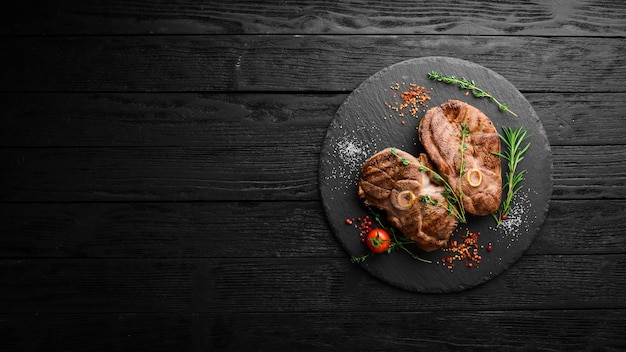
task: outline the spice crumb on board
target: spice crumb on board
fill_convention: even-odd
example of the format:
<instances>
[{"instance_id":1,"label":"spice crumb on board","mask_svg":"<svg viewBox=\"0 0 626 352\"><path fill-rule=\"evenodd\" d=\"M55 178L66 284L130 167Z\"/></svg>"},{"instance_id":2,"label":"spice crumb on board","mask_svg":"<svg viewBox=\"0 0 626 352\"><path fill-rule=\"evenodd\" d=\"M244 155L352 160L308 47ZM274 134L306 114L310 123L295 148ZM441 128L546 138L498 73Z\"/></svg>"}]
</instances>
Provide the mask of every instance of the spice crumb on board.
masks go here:
<instances>
[{"instance_id":1,"label":"spice crumb on board","mask_svg":"<svg viewBox=\"0 0 626 352\"><path fill-rule=\"evenodd\" d=\"M417 119L419 116L420 108L428 108L427 101L431 99L430 95L424 86L419 86L414 83L409 83L408 88L406 88L406 82L401 83L403 87L402 89L400 83L395 83L390 85L390 89L397 91L404 90L399 93L400 101L395 101L392 103L384 102L385 106L394 112L398 114L398 117L404 118L407 114ZM391 96L397 100L398 95L395 91ZM402 119L401 124L407 123ZM433 88L430 88L429 92L433 92ZM394 114L390 114L389 117L392 118Z\"/></svg>"},{"instance_id":2,"label":"spice crumb on board","mask_svg":"<svg viewBox=\"0 0 626 352\"><path fill-rule=\"evenodd\" d=\"M445 253L449 253L450 254L441 258L441 264L451 270L460 262L464 263L463 265L469 268L474 268L478 267L482 260L482 256L480 253L479 249L484 249L484 246L479 246L478 243L480 232L470 232L467 228L464 234L452 237L444 248L440 249ZM492 249L492 244L489 242L487 249L489 253Z\"/></svg>"}]
</instances>

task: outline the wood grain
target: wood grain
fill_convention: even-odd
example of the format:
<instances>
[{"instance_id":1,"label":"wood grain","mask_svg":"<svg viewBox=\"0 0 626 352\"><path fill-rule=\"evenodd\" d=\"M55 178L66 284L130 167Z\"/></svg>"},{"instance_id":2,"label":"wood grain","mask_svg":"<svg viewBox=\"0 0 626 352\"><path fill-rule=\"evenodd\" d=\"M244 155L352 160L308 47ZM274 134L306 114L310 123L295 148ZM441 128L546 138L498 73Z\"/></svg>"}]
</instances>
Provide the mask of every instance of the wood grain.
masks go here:
<instances>
[{"instance_id":1,"label":"wood grain","mask_svg":"<svg viewBox=\"0 0 626 352\"><path fill-rule=\"evenodd\" d=\"M439 350L626 350L626 261L624 227L626 212L626 157L623 119L626 108L624 41L626 3L618 1L438 1L378 2L368 1L312 2L188 1L71 1L42 3L29 0L4 4L0 16L0 105L3 111L0 120L0 221L4 224L0 241L0 351L190 350ZM555 187L548 218L528 252L508 270L485 285L450 295L414 294L383 283L350 262L328 228L317 191L317 163L326 128L342 102L353 89L378 70L401 60L430 55L452 56L476 62L503 75L527 96L545 127L555 158Z\"/></svg>"},{"instance_id":2,"label":"wood grain","mask_svg":"<svg viewBox=\"0 0 626 352\"><path fill-rule=\"evenodd\" d=\"M103 148L34 148L22 149L6 148L0 158L6 187L0 191L0 200L17 202L34 201L170 201L306 200L318 199L318 172L319 144L302 144L303 134L293 133L281 140L263 140L252 146L223 146L183 148L179 147ZM626 198L626 149L612 146L589 146L583 149L569 146L554 146L552 150L554 157L554 183L553 198L558 199Z\"/></svg>"},{"instance_id":3,"label":"wood grain","mask_svg":"<svg viewBox=\"0 0 626 352\"><path fill-rule=\"evenodd\" d=\"M0 123L0 146L30 146L59 147L94 146L204 146L243 147L256 144L273 142L292 134L304 143L320 146L329 123L347 94L288 94L220 93L215 94L179 93L45 93L11 94L0 94L0 103L4 108L5 114Z\"/></svg>"},{"instance_id":4,"label":"wood grain","mask_svg":"<svg viewBox=\"0 0 626 352\"><path fill-rule=\"evenodd\" d=\"M121 351L148 349L152 351L180 350L191 351L206 351L205 335L211 324L204 325L211 320L211 314L137 314L133 313L103 314L0 314L0 346L6 351Z\"/></svg>"},{"instance_id":5,"label":"wood grain","mask_svg":"<svg viewBox=\"0 0 626 352\"><path fill-rule=\"evenodd\" d=\"M24 204L0 205L0 218L10 236L0 237L0 257L44 257L157 258L163 257L198 258L336 257L346 257L329 230L319 202L255 202L131 203L86 203Z\"/></svg>"},{"instance_id":6,"label":"wood grain","mask_svg":"<svg viewBox=\"0 0 626 352\"><path fill-rule=\"evenodd\" d=\"M626 326L620 316L624 311L597 310L593 311L560 310L548 311L464 311L442 312L436 311L414 313L399 310L381 314L364 314L360 312L313 314L287 314L283 313L219 315L216 319L217 323L212 331L210 342L216 349L245 349L249 346L265 348L305 349L314 350L326 349L349 350L357 344L362 351L399 350L476 351L487 349L493 351L553 350L555 346L577 350L594 349L622 349L626 344L619 331ZM249 332L245 339L229 338L236 335L241 328ZM288 324L289 319L299 320L298 329L290 329ZM403 301L391 301L383 304L402 306ZM334 321L342 329L335 329L326 321Z\"/></svg>"},{"instance_id":7,"label":"wood grain","mask_svg":"<svg viewBox=\"0 0 626 352\"><path fill-rule=\"evenodd\" d=\"M624 310L539 310L503 311L491 310L428 312L412 312L392 311L384 314L361 312L307 312L231 313L225 314L203 313L179 313L43 314L0 314L0 343L5 350L26 351L30 350L69 351L127 350L134 349L202 351L213 350L350 350L357 345L361 351L372 351L405 349L447 351L472 351L487 348L491 351L553 350L555 345L575 350L620 350L626 346L626 342L620 333L626 328L623 318ZM162 338L154 338L156 332ZM42 340L35 337L46 336Z\"/></svg>"},{"instance_id":8,"label":"wood grain","mask_svg":"<svg viewBox=\"0 0 626 352\"><path fill-rule=\"evenodd\" d=\"M66 147L205 146L252 146L261 142L279 140L284 136L294 134L302 143L319 146L325 135L327 126L348 94L294 94L214 93L208 94L182 93L45 93L13 94L0 94L0 101L4 114L0 122L0 147ZM626 108L626 93L527 93L525 95L542 121L551 145L626 145L626 137L620 130Z\"/></svg>"},{"instance_id":9,"label":"wood grain","mask_svg":"<svg viewBox=\"0 0 626 352\"><path fill-rule=\"evenodd\" d=\"M143 148L60 148L5 150L1 159L6 188L0 191L0 201L28 201L63 200L67 201L96 200L126 201L131 200L228 200L317 199L317 158L319 151L305 145L295 145L267 140L264 146L250 147L217 146L212 148L149 147Z\"/></svg>"},{"instance_id":10,"label":"wood grain","mask_svg":"<svg viewBox=\"0 0 626 352\"><path fill-rule=\"evenodd\" d=\"M383 314L362 312L311 313L307 312L235 313L224 314L202 313L173 313L51 314L0 314L0 344L7 350L26 351L30 350L69 351L123 350L148 348L152 350L184 350L188 351L284 349L295 350L349 350L357 344L362 351L409 349L447 351L488 349L494 351L551 350L556 344L577 350L610 349L623 349L626 343L620 336L625 327L622 317L624 310L585 310L477 311L421 312L402 312L394 311ZM326 321L334 321L341 329L334 328ZM385 330L378 329L380 323L385 325ZM155 331L163 338L155 339ZM32 338L45 335L44 339ZM240 333L243 328L247 334Z\"/></svg>"},{"instance_id":11,"label":"wood grain","mask_svg":"<svg viewBox=\"0 0 626 352\"><path fill-rule=\"evenodd\" d=\"M34 4L31 0L12 4L4 13L0 34L39 35L90 34L257 34L282 33L317 34L322 33L345 34L375 34L379 33L481 35L543 35L547 32L554 36L595 36L600 33L605 36L623 36L626 32L626 25L619 14L626 10L623 3L618 1L603 2L601 6L593 1L502 2L480 1L404 1L401 6L395 3L382 3L371 1L321 1L313 3L272 1L260 3L244 1L212 2L206 3L179 0L155 4L148 1L66 1L59 3Z\"/></svg>"},{"instance_id":12,"label":"wood grain","mask_svg":"<svg viewBox=\"0 0 626 352\"><path fill-rule=\"evenodd\" d=\"M235 91L282 91L349 92L377 71L397 62L421 56L449 56L472 61L500 73L523 92L623 92L622 83L617 77L626 77L626 58L622 55L624 44L621 38L548 37L428 36L412 35L390 36L377 35L355 36L314 35L310 36L278 35L244 35L240 36L112 36L84 37L78 36L44 37L0 37L0 67L8 68L0 82L0 92L63 92L68 91L111 92L140 91L144 92Z\"/></svg>"},{"instance_id":13,"label":"wood grain","mask_svg":"<svg viewBox=\"0 0 626 352\"><path fill-rule=\"evenodd\" d=\"M484 284L464 292L448 294L418 294L393 287L376 279L346 258L271 258L250 260L246 258L212 259L187 258L139 259L4 259L0 261L1 281L12 290L4 292L0 310L4 313L51 313L74 312L78 313L161 312L291 312L358 311L367 307L368 312L449 310L466 309L477 310L560 309L626 309L626 254L587 254L583 255L525 255L507 271ZM386 303L392 294L395 302L402 302L401 308L390 308ZM461 266L458 270L473 270Z\"/></svg>"},{"instance_id":14,"label":"wood grain","mask_svg":"<svg viewBox=\"0 0 626 352\"><path fill-rule=\"evenodd\" d=\"M0 222L4 224L4 235L0 237L0 258L168 258L327 258L347 259L347 254L342 250L328 226L319 201L304 202L268 202L116 203L70 203L0 204ZM565 201L553 200L550 205L548 217L528 253L535 255L612 254L625 253L626 238L623 234L623 225L626 221L626 200L589 200Z\"/></svg>"}]
</instances>

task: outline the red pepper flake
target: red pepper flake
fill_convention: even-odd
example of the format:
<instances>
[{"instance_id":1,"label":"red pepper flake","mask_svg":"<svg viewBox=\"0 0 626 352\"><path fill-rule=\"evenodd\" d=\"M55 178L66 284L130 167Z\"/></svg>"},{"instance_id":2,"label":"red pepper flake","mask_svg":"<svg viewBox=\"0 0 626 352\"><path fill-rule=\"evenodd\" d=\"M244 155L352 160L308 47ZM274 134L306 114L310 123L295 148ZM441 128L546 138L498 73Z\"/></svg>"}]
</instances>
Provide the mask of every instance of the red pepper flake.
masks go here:
<instances>
[{"instance_id":1,"label":"red pepper flake","mask_svg":"<svg viewBox=\"0 0 626 352\"><path fill-rule=\"evenodd\" d=\"M451 254L450 256L441 258L442 264L450 269L454 268L456 262L461 261L465 262L466 267L471 268L477 267L482 260L482 256L479 253L478 239L480 235L480 232L469 232L469 229L465 235L460 235L462 241L451 239L448 245L441 250ZM490 244L487 250L490 251L489 248Z\"/></svg>"},{"instance_id":2,"label":"red pepper flake","mask_svg":"<svg viewBox=\"0 0 626 352\"><path fill-rule=\"evenodd\" d=\"M400 93L401 101L395 101L394 104L390 104L384 101L384 105L394 111L399 113L400 116L404 116L405 111L409 112L412 117L419 118L418 114L420 111L420 107L427 108L426 102L431 99L431 98L425 87L416 85L415 83L410 83L408 89ZM400 90L400 83L396 83L389 87L393 90ZM397 93L393 92L393 98L397 98ZM430 92L434 89L430 88ZM405 86L404 81L402 86Z\"/></svg>"}]
</instances>

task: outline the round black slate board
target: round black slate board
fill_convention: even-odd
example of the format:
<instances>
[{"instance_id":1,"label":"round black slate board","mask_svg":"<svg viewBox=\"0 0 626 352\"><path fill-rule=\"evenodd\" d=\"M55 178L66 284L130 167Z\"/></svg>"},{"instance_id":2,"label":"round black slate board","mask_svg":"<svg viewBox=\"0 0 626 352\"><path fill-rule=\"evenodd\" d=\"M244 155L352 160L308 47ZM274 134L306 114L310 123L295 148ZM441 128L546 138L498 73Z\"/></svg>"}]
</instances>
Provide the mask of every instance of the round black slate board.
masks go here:
<instances>
[{"instance_id":1,"label":"round black slate board","mask_svg":"<svg viewBox=\"0 0 626 352\"><path fill-rule=\"evenodd\" d=\"M368 210L357 197L357 184L360 168L371 155L388 147L395 147L416 155L424 151L418 140L417 126L427 108L422 108L415 118L406 110L404 118L386 104L394 107L396 101L401 103L400 92L407 90L410 84L425 87L431 96L427 107L433 107L451 99L464 101L482 110L493 122L500 134L502 126L515 127L522 125L531 135L531 146L518 170L524 169L528 171L521 190L515 198L509 218L497 229L491 216L481 217L469 216L467 224L460 224L453 236L457 238L467 232L480 232L479 243L482 260L477 267L467 267L463 261L456 261L452 270L440 260L451 255L440 251L426 253L413 246L412 250L423 258L431 260L431 264L416 261L402 251L372 256L359 265L376 277L400 288L420 292L450 292L463 290L485 282L504 271L522 256L537 234L546 216L552 188L552 155L548 140L538 116L523 95L505 78L489 69L468 61L446 57L425 57L404 61L385 68L372 76L353 91L338 110L328 129L321 153L319 178L321 195L325 212L332 230L350 257L367 253L367 247L359 241L359 229L345 223L345 218L356 218L368 214ZM508 105L519 117L499 111L496 104L484 98L477 98L456 86L430 80L427 73L434 70L443 74L469 78L475 81L477 86L492 94L500 101ZM493 251L486 251L487 244L492 244ZM503 162L503 176L507 169Z\"/></svg>"}]
</instances>

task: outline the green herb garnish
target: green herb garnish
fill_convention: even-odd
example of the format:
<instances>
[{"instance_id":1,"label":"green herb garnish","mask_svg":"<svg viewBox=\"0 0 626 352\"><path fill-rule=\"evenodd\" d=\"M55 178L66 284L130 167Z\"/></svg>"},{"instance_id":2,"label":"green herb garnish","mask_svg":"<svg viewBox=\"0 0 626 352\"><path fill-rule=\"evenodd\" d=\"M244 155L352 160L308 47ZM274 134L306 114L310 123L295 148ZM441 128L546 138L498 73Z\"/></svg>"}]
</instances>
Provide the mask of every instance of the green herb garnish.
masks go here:
<instances>
[{"instance_id":1,"label":"green herb garnish","mask_svg":"<svg viewBox=\"0 0 626 352\"><path fill-rule=\"evenodd\" d=\"M418 255L414 253L405 246L414 243L414 242L403 236L397 236L393 227L385 222L381 217L380 213L374 209L368 206L369 211L372 213L378 225L386 231L391 235L391 242L389 247L386 253L389 253L395 249L400 249L404 251L408 254L414 259L426 263L432 263L432 261L422 258ZM375 254L371 252L360 256L351 256L351 263L359 263L363 262L368 258Z\"/></svg>"},{"instance_id":2,"label":"green herb garnish","mask_svg":"<svg viewBox=\"0 0 626 352\"><path fill-rule=\"evenodd\" d=\"M524 159L523 154L527 151L530 146L530 142L522 147L522 143L530 137L524 129L520 126L514 129L504 126L502 127L503 135L499 134L500 139L506 144L507 150L503 153L498 153L494 152L492 153L508 161L508 171L506 175L506 182L503 186L503 191L506 190L506 197L501 203L497 211L491 214L499 226L505 220L510 210L512 200L516 193L522 188L519 184L524 179L525 169L516 174L517 165Z\"/></svg>"},{"instance_id":3,"label":"green herb garnish","mask_svg":"<svg viewBox=\"0 0 626 352\"><path fill-rule=\"evenodd\" d=\"M432 173L434 179L442 183L444 187L444 192L442 192L443 197L445 198L448 204L447 210L449 214L457 218L460 223L467 223L465 211L462 200L464 196L462 192L456 192L451 186L446 179L445 179L435 171L423 165L419 165L419 170L423 172L428 172ZM430 197L424 198L423 196L420 200L427 204L431 204L437 206L443 206L441 203L433 201Z\"/></svg>"},{"instance_id":4,"label":"green herb garnish","mask_svg":"<svg viewBox=\"0 0 626 352\"><path fill-rule=\"evenodd\" d=\"M352 256L350 260L351 260L352 263L359 263L363 262L368 258L374 254L371 252L367 253L367 254L359 256Z\"/></svg>"},{"instance_id":5,"label":"green herb garnish","mask_svg":"<svg viewBox=\"0 0 626 352\"><path fill-rule=\"evenodd\" d=\"M500 111L509 113L516 117L519 116L512 111L511 111L507 105L503 104L497 100L494 96L487 92L477 87L474 81L463 77L459 79L452 75L448 76L439 73L435 71L428 72L428 77L433 80L444 83L458 85L460 89L470 90L475 97L480 98L487 98L491 101L497 104Z\"/></svg>"},{"instance_id":6,"label":"green herb garnish","mask_svg":"<svg viewBox=\"0 0 626 352\"><path fill-rule=\"evenodd\" d=\"M436 199L432 199L430 195L427 195L425 196L420 197L420 198L421 201L427 204L436 206L439 205L439 201Z\"/></svg>"},{"instance_id":7,"label":"green herb garnish","mask_svg":"<svg viewBox=\"0 0 626 352\"><path fill-rule=\"evenodd\" d=\"M460 190L455 191L446 179L433 170L424 165L416 164L421 172L430 172L435 180L441 183L444 187L444 192L442 192L443 197L445 198L448 204L447 209L448 213L458 219L462 223L467 223L465 211L462 200L464 195ZM469 131L466 124L462 124L462 135L463 137L460 149L463 151L468 147L465 144L465 138L469 133ZM398 158L400 158L402 163L406 166L411 163L405 158L400 156L397 152L396 148L391 148L390 150L391 154ZM420 200L427 204L444 207L444 205L431 199L428 197L422 197ZM462 169L460 172L464 172Z\"/></svg>"},{"instance_id":8,"label":"green herb garnish","mask_svg":"<svg viewBox=\"0 0 626 352\"><path fill-rule=\"evenodd\" d=\"M461 123L461 143L459 149L459 150L461 154L461 160L459 172L459 178L460 178L465 175L466 171L465 169L466 163L464 155L468 148L466 143L466 139L469 135L469 129L467 124L463 123ZM459 187L460 188L461 182L459 182ZM462 191L459 189L460 193Z\"/></svg>"}]
</instances>

